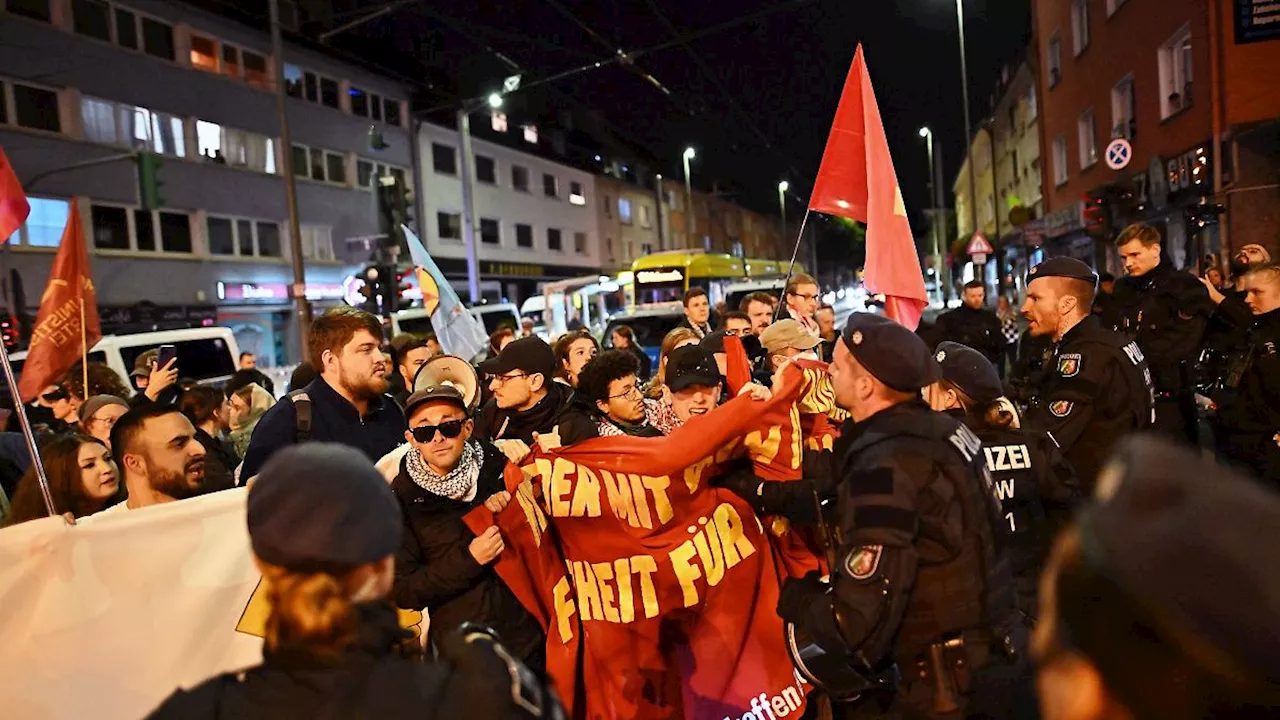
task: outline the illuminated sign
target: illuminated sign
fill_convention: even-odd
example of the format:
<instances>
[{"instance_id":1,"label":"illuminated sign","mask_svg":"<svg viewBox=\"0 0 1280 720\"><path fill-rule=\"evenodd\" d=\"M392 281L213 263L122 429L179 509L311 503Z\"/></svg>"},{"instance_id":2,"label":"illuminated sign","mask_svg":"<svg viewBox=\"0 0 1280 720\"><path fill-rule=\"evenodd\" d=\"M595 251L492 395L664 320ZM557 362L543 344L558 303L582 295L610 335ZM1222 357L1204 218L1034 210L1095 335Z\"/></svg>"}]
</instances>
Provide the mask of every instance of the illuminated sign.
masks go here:
<instances>
[{"instance_id":1,"label":"illuminated sign","mask_svg":"<svg viewBox=\"0 0 1280 720\"><path fill-rule=\"evenodd\" d=\"M670 269L668 270L641 270L635 274L636 282L643 284L662 283L679 283L684 281L684 275L679 269Z\"/></svg>"},{"instance_id":2,"label":"illuminated sign","mask_svg":"<svg viewBox=\"0 0 1280 720\"><path fill-rule=\"evenodd\" d=\"M284 283L268 283L226 282L220 281L215 284L218 300L228 301L241 300L272 300L285 301L289 300L289 285ZM343 299L345 292L342 284L325 284L309 283L304 287L307 300L332 300Z\"/></svg>"}]
</instances>

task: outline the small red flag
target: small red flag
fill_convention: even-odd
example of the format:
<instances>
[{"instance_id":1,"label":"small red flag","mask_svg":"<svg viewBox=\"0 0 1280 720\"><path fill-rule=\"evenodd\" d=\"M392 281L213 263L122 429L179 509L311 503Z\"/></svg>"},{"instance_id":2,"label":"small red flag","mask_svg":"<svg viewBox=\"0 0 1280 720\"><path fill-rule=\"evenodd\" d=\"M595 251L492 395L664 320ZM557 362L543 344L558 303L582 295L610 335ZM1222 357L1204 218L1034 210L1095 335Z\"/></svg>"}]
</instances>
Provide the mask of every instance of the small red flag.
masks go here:
<instances>
[{"instance_id":1,"label":"small red flag","mask_svg":"<svg viewBox=\"0 0 1280 720\"><path fill-rule=\"evenodd\" d=\"M2 148L0 148L0 245L4 242L24 224L30 212L30 207L22 188Z\"/></svg>"},{"instance_id":2,"label":"small red flag","mask_svg":"<svg viewBox=\"0 0 1280 720\"><path fill-rule=\"evenodd\" d=\"M885 314L906 327L916 329L927 302L924 280L884 129L860 44L844 86L809 205L810 210L846 217L867 224L866 243L865 284L869 293L886 295Z\"/></svg>"},{"instance_id":3,"label":"small red flag","mask_svg":"<svg viewBox=\"0 0 1280 720\"><path fill-rule=\"evenodd\" d=\"M95 291L77 200L72 200L68 219L39 308L20 382L20 394L24 402L30 402L44 388L58 382L102 336Z\"/></svg>"}]
</instances>

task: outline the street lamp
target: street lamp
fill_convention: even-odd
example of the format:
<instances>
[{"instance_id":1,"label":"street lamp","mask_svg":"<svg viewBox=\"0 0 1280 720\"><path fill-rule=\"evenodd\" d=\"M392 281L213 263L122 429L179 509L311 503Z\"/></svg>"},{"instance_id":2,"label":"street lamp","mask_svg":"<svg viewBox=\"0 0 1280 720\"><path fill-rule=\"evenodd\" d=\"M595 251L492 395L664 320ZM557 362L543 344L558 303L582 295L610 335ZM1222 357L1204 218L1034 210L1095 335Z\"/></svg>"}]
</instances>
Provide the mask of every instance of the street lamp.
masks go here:
<instances>
[{"instance_id":1,"label":"street lamp","mask_svg":"<svg viewBox=\"0 0 1280 720\"><path fill-rule=\"evenodd\" d=\"M489 107L495 109L502 107L504 101L502 96L498 93L495 92L488 95L487 100Z\"/></svg>"},{"instance_id":2,"label":"street lamp","mask_svg":"<svg viewBox=\"0 0 1280 720\"><path fill-rule=\"evenodd\" d=\"M967 74L963 9L963 0L956 0L956 7L959 36L960 65L963 91L962 101L966 150L966 157L970 154L972 143L971 126L968 94L969 90ZM976 195L977 191L973 158L969 158L968 167L971 223L974 233L978 230L976 214Z\"/></svg>"},{"instance_id":3,"label":"street lamp","mask_svg":"<svg viewBox=\"0 0 1280 720\"><path fill-rule=\"evenodd\" d=\"M935 280L941 290L941 269L942 265L940 251L940 226L941 219L937 202L938 190L936 179L936 168L934 156L934 136L932 130L926 126L919 128L919 137L926 139L929 168L929 178L928 185L930 192L930 201L933 211L933 254L935 270Z\"/></svg>"},{"instance_id":4,"label":"street lamp","mask_svg":"<svg viewBox=\"0 0 1280 720\"><path fill-rule=\"evenodd\" d=\"M778 183L778 195L781 218L781 236L785 246L787 239L786 215L785 206L785 195L789 188L789 182L785 180Z\"/></svg>"},{"instance_id":5,"label":"street lamp","mask_svg":"<svg viewBox=\"0 0 1280 720\"><path fill-rule=\"evenodd\" d=\"M477 228L474 206L474 157L469 118L470 114L487 106L495 110L504 103L501 93L492 92L482 101L464 102L457 112L457 125L460 138L461 162L461 183L463 199L463 238L467 264L469 302L474 305L480 302L481 296L476 236Z\"/></svg>"},{"instance_id":6,"label":"street lamp","mask_svg":"<svg viewBox=\"0 0 1280 720\"><path fill-rule=\"evenodd\" d=\"M683 167L686 184L686 200L687 232L686 247L692 247L691 243L696 232L694 221L694 217L692 199L690 161L696 156L696 150L692 147L687 147L683 153Z\"/></svg>"}]
</instances>

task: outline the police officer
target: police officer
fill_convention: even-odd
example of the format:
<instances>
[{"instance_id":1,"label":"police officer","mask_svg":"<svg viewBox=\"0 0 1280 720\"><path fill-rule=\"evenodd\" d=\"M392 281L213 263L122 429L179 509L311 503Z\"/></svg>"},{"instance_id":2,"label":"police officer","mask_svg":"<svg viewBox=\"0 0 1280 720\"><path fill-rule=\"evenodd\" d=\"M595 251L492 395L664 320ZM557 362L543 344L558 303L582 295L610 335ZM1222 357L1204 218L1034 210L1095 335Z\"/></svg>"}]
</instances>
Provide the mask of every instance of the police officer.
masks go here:
<instances>
[{"instance_id":1,"label":"police officer","mask_svg":"<svg viewBox=\"0 0 1280 720\"><path fill-rule=\"evenodd\" d=\"M1128 440L1104 472L1097 497L1055 543L1043 583L1042 614L1031 643L1038 669L1041 704L1045 720L1177 720L1275 718L1280 707L1280 657L1275 643L1280 634L1280 575L1261 549L1280 545L1280 499L1272 492L1203 458L1200 453L1151 437Z\"/></svg>"},{"instance_id":2,"label":"police officer","mask_svg":"<svg viewBox=\"0 0 1280 720\"><path fill-rule=\"evenodd\" d=\"M1051 433L1076 472L1085 491L1090 492L1101 465L1116 442L1129 433L1149 427L1153 420L1154 389L1145 359L1137 344L1104 327L1090 311L1098 278L1088 266L1073 258L1057 257L1033 267L1028 275L1027 296L1021 311L1029 322L1028 332L1035 336L1049 336L1056 345L1027 412L1026 427Z\"/></svg>"},{"instance_id":3,"label":"police officer","mask_svg":"<svg viewBox=\"0 0 1280 720\"><path fill-rule=\"evenodd\" d=\"M443 661L423 664L396 651L415 634L401 629L395 609L385 599L393 584L394 555L402 537L401 513L386 481L364 455L349 447L332 444L302 444L280 450L266 464L247 495L247 521L253 552L271 603L261 666L215 677L187 691L177 690L150 717L188 720L222 718L462 718L502 719L564 717L553 692L495 643L493 636L477 628L454 636L440 648Z\"/></svg>"},{"instance_id":4,"label":"police officer","mask_svg":"<svg viewBox=\"0 0 1280 720\"><path fill-rule=\"evenodd\" d=\"M942 367L942 378L924 390L925 397L934 410L944 412L965 423L982 441L987 470L993 479L1003 518L1012 534L1011 555L1021 610L1028 615L1034 615L1040 573L1053 538L1069 521L1075 504L1083 498L1074 472L1050 434L1020 429L1018 415L1003 393L997 371L982 354L964 345L944 341L936 350L935 357Z\"/></svg>"},{"instance_id":5,"label":"police officer","mask_svg":"<svg viewBox=\"0 0 1280 720\"><path fill-rule=\"evenodd\" d=\"M1198 440L1197 419L1194 396L1195 368L1206 326L1213 311L1206 289L1193 274L1178 271L1162 255L1162 241L1158 230L1146 224L1134 224L1125 228L1114 241L1128 276L1117 281L1114 296L1113 329L1136 341L1148 361L1156 389L1156 418L1153 429L1169 438L1196 444Z\"/></svg>"},{"instance_id":6,"label":"police officer","mask_svg":"<svg viewBox=\"0 0 1280 720\"><path fill-rule=\"evenodd\" d=\"M1280 487L1280 265L1268 264L1255 267L1244 275L1245 302L1253 314L1253 322L1248 331L1244 352L1233 359L1218 406L1216 440L1219 452L1223 457L1252 471L1275 486Z\"/></svg>"},{"instance_id":7,"label":"police officer","mask_svg":"<svg viewBox=\"0 0 1280 720\"><path fill-rule=\"evenodd\" d=\"M980 280L967 282L963 289L963 305L939 316L934 329L934 338L939 341L951 341L963 344L982 352L994 364L1001 363L1005 341L998 316L992 311L985 308L985 286Z\"/></svg>"},{"instance_id":8,"label":"police officer","mask_svg":"<svg viewBox=\"0 0 1280 720\"><path fill-rule=\"evenodd\" d=\"M835 450L840 483L837 490L838 540L830 588L815 574L785 581L777 609L784 620L873 671L896 663L901 679L894 690L878 702L865 697L845 714L854 717L879 717L883 711L924 718L957 718L984 710L994 717L1008 717L1014 681L1025 670L1019 653L1015 596L999 507L984 469L981 441L956 419L929 410L919 391L940 378L940 369L924 342L909 330L881 316L857 313L850 317L835 350L831 371L836 403L852 413Z\"/></svg>"}]
</instances>

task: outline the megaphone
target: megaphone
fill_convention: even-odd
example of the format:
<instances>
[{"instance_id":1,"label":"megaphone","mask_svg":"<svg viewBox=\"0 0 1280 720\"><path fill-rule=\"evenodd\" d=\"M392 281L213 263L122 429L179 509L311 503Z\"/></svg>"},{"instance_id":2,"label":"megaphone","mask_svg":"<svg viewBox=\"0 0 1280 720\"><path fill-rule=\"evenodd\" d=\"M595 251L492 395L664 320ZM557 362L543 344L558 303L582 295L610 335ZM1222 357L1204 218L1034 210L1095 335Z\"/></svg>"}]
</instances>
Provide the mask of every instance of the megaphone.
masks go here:
<instances>
[{"instance_id":1,"label":"megaphone","mask_svg":"<svg viewBox=\"0 0 1280 720\"><path fill-rule=\"evenodd\" d=\"M480 395L479 377L475 369L468 361L456 356L441 354L433 357L420 367L413 379L413 392L444 385L452 386L462 394L468 414L473 414L479 405Z\"/></svg>"}]
</instances>

